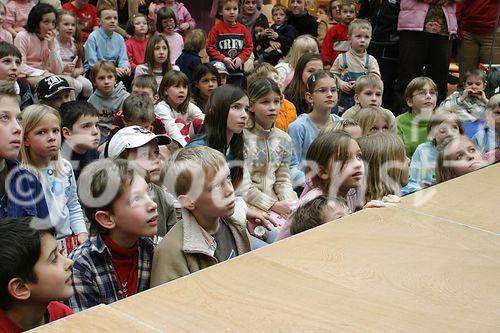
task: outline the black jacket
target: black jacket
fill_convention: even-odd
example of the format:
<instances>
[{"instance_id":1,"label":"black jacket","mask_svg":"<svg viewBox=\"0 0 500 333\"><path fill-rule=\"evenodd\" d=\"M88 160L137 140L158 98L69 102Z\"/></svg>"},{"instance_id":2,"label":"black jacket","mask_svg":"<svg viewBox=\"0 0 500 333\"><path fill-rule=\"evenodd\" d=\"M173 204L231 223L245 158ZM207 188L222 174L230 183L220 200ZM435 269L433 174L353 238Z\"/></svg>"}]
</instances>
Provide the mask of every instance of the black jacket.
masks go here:
<instances>
[{"instance_id":1,"label":"black jacket","mask_svg":"<svg viewBox=\"0 0 500 333\"><path fill-rule=\"evenodd\" d=\"M313 35L311 36L318 37L318 23L315 18L310 15L307 11L305 14L299 17L294 16L290 13L288 17L287 23L293 26L297 32L297 36L308 34Z\"/></svg>"},{"instance_id":2,"label":"black jacket","mask_svg":"<svg viewBox=\"0 0 500 333\"><path fill-rule=\"evenodd\" d=\"M396 41L398 40L397 33L397 27L400 4L400 0L361 0L361 6L359 14L359 17L369 20L372 26L372 41L385 42Z\"/></svg>"}]
</instances>

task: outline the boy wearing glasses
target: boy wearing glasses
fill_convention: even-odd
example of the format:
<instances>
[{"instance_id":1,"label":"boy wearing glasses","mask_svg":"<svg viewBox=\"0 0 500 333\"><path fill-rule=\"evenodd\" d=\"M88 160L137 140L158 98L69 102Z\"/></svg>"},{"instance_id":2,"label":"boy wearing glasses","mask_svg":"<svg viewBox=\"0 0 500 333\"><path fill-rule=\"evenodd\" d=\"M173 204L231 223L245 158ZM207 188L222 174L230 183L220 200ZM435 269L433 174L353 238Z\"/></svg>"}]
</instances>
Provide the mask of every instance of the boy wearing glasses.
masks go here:
<instances>
[{"instance_id":1,"label":"boy wearing glasses","mask_svg":"<svg viewBox=\"0 0 500 333\"><path fill-rule=\"evenodd\" d=\"M406 88L404 97L407 105L410 110L396 117L397 130L405 144L407 152L407 156L411 157L419 144L427 141L427 124L436 106L437 100L437 87L433 80L427 77L417 77L410 82Z\"/></svg>"}]
</instances>

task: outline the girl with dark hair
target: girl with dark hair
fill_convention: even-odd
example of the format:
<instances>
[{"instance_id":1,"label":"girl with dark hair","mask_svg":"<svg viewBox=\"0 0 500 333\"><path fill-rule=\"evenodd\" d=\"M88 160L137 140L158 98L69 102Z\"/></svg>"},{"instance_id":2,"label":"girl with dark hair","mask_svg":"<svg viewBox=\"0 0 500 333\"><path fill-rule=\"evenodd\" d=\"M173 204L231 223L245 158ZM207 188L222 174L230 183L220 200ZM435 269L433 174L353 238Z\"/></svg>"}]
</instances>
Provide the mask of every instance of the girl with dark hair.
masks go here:
<instances>
[{"instance_id":1,"label":"girl with dark hair","mask_svg":"<svg viewBox=\"0 0 500 333\"><path fill-rule=\"evenodd\" d=\"M32 86L35 86L42 78L56 74L61 74L63 70L63 64L59 52L59 45L56 39L56 23L58 15L57 11L50 5L46 4L36 4L29 13L25 31L20 31L17 35L14 41L14 45L20 50L23 62L20 69L20 74L25 75Z\"/></svg>"},{"instance_id":2,"label":"girl with dark hair","mask_svg":"<svg viewBox=\"0 0 500 333\"><path fill-rule=\"evenodd\" d=\"M201 64L196 67L193 73L191 84L192 84L192 102L200 108L200 109L205 110L208 102L208 100L212 93L217 87L221 85L221 79L218 71L213 65L209 64Z\"/></svg>"}]
</instances>

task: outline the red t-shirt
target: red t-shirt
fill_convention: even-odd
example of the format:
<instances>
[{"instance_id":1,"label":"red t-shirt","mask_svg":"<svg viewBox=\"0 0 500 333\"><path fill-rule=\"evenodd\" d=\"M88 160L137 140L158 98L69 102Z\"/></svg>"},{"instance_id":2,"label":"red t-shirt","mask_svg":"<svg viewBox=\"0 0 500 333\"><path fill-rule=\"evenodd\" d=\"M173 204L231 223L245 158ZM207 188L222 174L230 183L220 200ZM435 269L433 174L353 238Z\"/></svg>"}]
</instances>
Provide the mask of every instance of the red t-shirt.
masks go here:
<instances>
[{"instance_id":1,"label":"red t-shirt","mask_svg":"<svg viewBox=\"0 0 500 333\"><path fill-rule=\"evenodd\" d=\"M327 32L323 41L322 46L321 52L323 60L324 65L328 65L331 66L339 54L347 52L349 50L348 37L348 28L346 25L338 23L331 27Z\"/></svg>"},{"instance_id":2,"label":"red t-shirt","mask_svg":"<svg viewBox=\"0 0 500 333\"><path fill-rule=\"evenodd\" d=\"M149 38L145 38L143 41L139 40L134 37L130 37L126 42L126 49L128 58L132 69L135 69L137 65L144 63L146 48Z\"/></svg>"},{"instance_id":3,"label":"red t-shirt","mask_svg":"<svg viewBox=\"0 0 500 333\"><path fill-rule=\"evenodd\" d=\"M72 1L69 1L62 6L63 9L68 10L74 13L76 17L79 26L82 32L82 39L84 43L90 34L93 30L93 28L98 26L97 18L96 13L96 7L90 4L85 5L84 9L79 9L72 4Z\"/></svg>"},{"instance_id":4,"label":"red t-shirt","mask_svg":"<svg viewBox=\"0 0 500 333\"><path fill-rule=\"evenodd\" d=\"M58 319L60 319L72 314L74 313L70 308L63 304L59 302L50 302L47 308L47 312L49 316L49 322L52 322ZM23 329L21 328L15 323L6 315L4 311L0 310L0 333L14 333L23 332Z\"/></svg>"},{"instance_id":5,"label":"red t-shirt","mask_svg":"<svg viewBox=\"0 0 500 333\"><path fill-rule=\"evenodd\" d=\"M118 292L122 298L133 295L137 293L138 279L138 261L137 252L139 244L138 240L132 248L125 248L115 243L108 235L104 235L103 240L111 253L112 259L112 264L115 270L115 278L119 288ZM127 286L124 286L125 282Z\"/></svg>"}]
</instances>

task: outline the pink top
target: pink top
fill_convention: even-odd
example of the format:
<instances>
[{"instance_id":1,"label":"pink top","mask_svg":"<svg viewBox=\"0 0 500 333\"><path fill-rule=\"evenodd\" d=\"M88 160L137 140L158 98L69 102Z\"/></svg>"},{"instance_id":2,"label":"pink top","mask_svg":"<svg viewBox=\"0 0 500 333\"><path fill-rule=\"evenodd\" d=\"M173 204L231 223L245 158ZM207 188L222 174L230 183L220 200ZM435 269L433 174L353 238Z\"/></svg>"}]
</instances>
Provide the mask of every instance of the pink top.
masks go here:
<instances>
[{"instance_id":1,"label":"pink top","mask_svg":"<svg viewBox=\"0 0 500 333\"><path fill-rule=\"evenodd\" d=\"M19 49L22 56L22 64L20 68L20 74L27 76L42 76L47 70L53 74L61 74L63 69L63 64L59 52L59 45L56 39L56 46L54 51L49 51L48 44L45 40L40 40L36 34L30 33L23 30L19 32L14 40L14 45Z\"/></svg>"},{"instance_id":2,"label":"pink top","mask_svg":"<svg viewBox=\"0 0 500 333\"><path fill-rule=\"evenodd\" d=\"M26 25L27 21L28 15L34 5L31 0L10 0L6 5L6 18L4 26L6 28L13 28L17 32L24 30L24 26Z\"/></svg>"},{"instance_id":3,"label":"pink top","mask_svg":"<svg viewBox=\"0 0 500 333\"><path fill-rule=\"evenodd\" d=\"M179 33L175 32L169 35L165 34L162 34L167 38L169 46L170 52L170 60L172 64L173 65L174 65L177 59L181 54L184 47L184 42L182 37Z\"/></svg>"},{"instance_id":4,"label":"pink top","mask_svg":"<svg viewBox=\"0 0 500 333\"><path fill-rule=\"evenodd\" d=\"M0 27L0 41L8 42L9 43L13 44L13 38L11 34L11 33L4 29L1 29Z\"/></svg>"}]
</instances>

